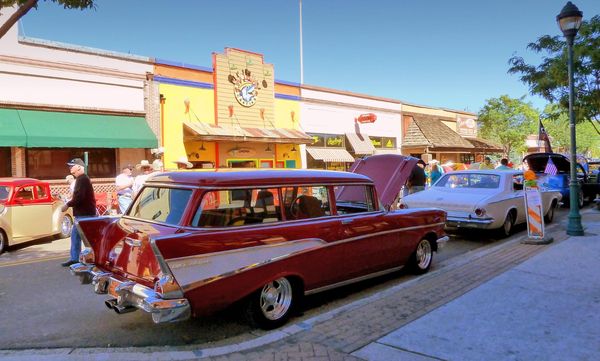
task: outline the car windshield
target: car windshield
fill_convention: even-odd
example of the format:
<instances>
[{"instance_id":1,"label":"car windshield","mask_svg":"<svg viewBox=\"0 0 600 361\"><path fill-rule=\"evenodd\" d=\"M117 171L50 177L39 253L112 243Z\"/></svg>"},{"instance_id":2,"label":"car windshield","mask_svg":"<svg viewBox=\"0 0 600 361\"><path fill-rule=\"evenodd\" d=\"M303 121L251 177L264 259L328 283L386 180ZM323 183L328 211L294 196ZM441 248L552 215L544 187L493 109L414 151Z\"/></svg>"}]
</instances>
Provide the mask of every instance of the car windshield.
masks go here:
<instances>
[{"instance_id":1,"label":"car windshield","mask_svg":"<svg viewBox=\"0 0 600 361\"><path fill-rule=\"evenodd\" d=\"M193 192L188 189L164 188L160 187L145 187L140 195L136 199L128 214L130 216L151 221L161 222L173 225L179 224L182 215Z\"/></svg>"},{"instance_id":2,"label":"car windshield","mask_svg":"<svg viewBox=\"0 0 600 361\"><path fill-rule=\"evenodd\" d=\"M8 199L10 195L10 186L8 186L0 185L0 203L6 202Z\"/></svg>"},{"instance_id":3,"label":"car windshield","mask_svg":"<svg viewBox=\"0 0 600 361\"><path fill-rule=\"evenodd\" d=\"M444 175L433 187L448 188L467 188L494 189L499 188L500 180L500 176L493 174L467 173L457 173L455 172Z\"/></svg>"}]
</instances>

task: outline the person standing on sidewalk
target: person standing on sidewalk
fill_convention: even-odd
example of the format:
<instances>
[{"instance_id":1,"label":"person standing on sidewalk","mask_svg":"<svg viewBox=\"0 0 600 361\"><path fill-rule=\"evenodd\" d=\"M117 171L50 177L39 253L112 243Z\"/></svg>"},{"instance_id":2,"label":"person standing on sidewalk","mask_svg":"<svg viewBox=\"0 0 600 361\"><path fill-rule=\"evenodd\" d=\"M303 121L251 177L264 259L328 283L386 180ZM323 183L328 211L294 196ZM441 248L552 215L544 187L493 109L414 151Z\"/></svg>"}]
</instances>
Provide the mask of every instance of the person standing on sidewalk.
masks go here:
<instances>
[{"instance_id":1,"label":"person standing on sidewalk","mask_svg":"<svg viewBox=\"0 0 600 361\"><path fill-rule=\"evenodd\" d=\"M89 178L85 173L85 164L81 158L75 158L66 164L70 167L70 172L75 178L75 185L72 198L62 207L62 211L66 212L70 206L73 208L73 214L76 221L86 217L96 216L96 204L93 187ZM76 226L72 227L71 239L70 258L68 261L61 263L62 267L67 267L78 262L80 251L81 253L81 237Z\"/></svg>"},{"instance_id":2,"label":"person standing on sidewalk","mask_svg":"<svg viewBox=\"0 0 600 361\"><path fill-rule=\"evenodd\" d=\"M427 179L427 176L424 169L426 165L423 160L419 159L419 161L415 164L413 169L407 181L408 189L408 193L411 194L424 190Z\"/></svg>"},{"instance_id":3,"label":"person standing on sidewalk","mask_svg":"<svg viewBox=\"0 0 600 361\"><path fill-rule=\"evenodd\" d=\"M115 181L118 199L119 206L119 210L120 214L124 214L124 213L132 202L133 189L132 188L134 182L134 178L132 176L132 165L128 165L122 168L122 172L116 177Z\"/></svg>"}]
</instances>

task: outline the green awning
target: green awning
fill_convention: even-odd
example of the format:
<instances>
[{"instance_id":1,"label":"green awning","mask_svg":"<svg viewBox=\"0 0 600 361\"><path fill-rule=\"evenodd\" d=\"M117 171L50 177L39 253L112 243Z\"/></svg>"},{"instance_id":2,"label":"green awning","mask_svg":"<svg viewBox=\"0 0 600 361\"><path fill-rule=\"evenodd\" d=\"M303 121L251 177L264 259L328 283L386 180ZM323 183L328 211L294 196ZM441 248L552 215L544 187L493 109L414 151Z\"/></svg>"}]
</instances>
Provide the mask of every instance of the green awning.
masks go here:
<instances>
[{"instance_id":1,"label":"green awning","mask_svg":"<svg viewBox=\"0 0 600 361\"><path fill-rule=\"evenodd\" d=\"M17 110L27 138L26 147L77 147L100 148L155 148L159 145L156 137L143 117L121 116L58 112L23 110Z\"/></svg>"},{"instance_id":2,"label":"green awning","mask_svg":"<svg viewBox=\"0 0 600 361\"><path fill-rule=\"evenodd\" d=\"M26 134L19 118L19 115L15 109L0 109L0 146L14 146L21 147L26 145Z\"/></svg>"}]
</instances>

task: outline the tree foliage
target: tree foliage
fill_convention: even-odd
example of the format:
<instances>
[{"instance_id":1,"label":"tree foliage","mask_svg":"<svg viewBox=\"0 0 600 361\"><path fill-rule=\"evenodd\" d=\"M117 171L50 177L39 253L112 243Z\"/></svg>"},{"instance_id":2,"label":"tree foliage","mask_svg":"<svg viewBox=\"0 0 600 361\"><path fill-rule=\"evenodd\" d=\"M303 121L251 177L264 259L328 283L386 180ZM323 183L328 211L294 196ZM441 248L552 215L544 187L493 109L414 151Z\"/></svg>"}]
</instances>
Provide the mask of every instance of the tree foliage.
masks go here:
<instances>
[{"instance_id":1,"label":"tree foliage","mask_svg":"<svg viewBox=\"0 0 600 361\"><path fill-rule=\"evenodd\" d=\"M507 71L511 74L520 74L520 80L528 85L531 93L542 96L551 103L557 103L562 109L568 109L568 98L569 94L568 79L568 57L566 39L562 36L552 36L546 35L541 37L536 42L528 44L528 49L537 53L545 54L540 65L535 66L526 63L522 57L514 56L508 60L511 68ZM577 123L589 120L597 129L600 121L600 16L596 15L588 21L583 21L580 29L574 41L574 59L573 66L575 97L574 107Z\"/></svg>"},{"instance_id":2,"label":"tree foliage","mask_svg":"<svg viewBox=\"0 0 600 361\"><path fill-rule=\"evenodd\" d=\"M37 8L38 0L0 0L0 12L4 8L10 8L8 7L18 6L18 10L3 23L0 26L0 39L4 36L12 26L32 8ZM58 4L62 6L66 9L94 9L95 7L94 0L44 0L46 1L50 1Z\"/></svg>"},{"instance_id":3,"label":"tree foliage","mask_svg":"<svg viewBox=\"0 0 600 361\"><path fill-rule=\"evenodd\" d=\"M524 102L524 97L518 98L511 98L507 95L502 95L498 98L488 99L478 115L478 121L480 126L479 133L483 138L495 141L497 143L502 145L505 156L509 156L514 152L523 153L526 149L525 139L530 134L537 132L537 127L539 114L537 110L529 103Z\"/></svg>"},{"instance_id":4,"label":"tree foliage","mask_svg":"<svg viewBox=\"0 0 600 361\"><path fill-rule=\"evenodd\" d=\"M570 133L568 113L566 112L557 105L547 105L541 117L546 131L550 137L552 147L555 152L570 153ZM584 154L594 158L600 158L600 140L593 126L590 122L584 122L576 125L576 142L577 154Z\"/></svg>"}]
</instances>

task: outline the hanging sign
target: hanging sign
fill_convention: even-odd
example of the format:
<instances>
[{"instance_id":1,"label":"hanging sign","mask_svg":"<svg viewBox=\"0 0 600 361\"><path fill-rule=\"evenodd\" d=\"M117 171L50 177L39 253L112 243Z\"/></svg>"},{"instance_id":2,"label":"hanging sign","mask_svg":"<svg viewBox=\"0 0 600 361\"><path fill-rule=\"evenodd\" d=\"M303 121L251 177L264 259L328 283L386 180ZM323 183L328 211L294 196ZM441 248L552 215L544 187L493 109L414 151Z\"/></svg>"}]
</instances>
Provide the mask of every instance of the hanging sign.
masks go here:
<instances>
[{"instance_id":1,"label":"hanging sign","mask_svg":"<svg viewBox=\"0 0 600 361\"><path fill-rule=\"evenodd\" d=\"M540 190L537 186L534 187L526 186L524 192L527 224L528 234L529 238L540 239L544 239L544 226L543 209L542 198Z\"/></svg>"},{"instance_id":2,"label":"hanging sign","mask_svg":"<svg viewBox=\"0 0 600 361\"><path fill-rule=\"evenodd\" d=\"M373 123L375 122L377 118L376 114L372 113L365 113L367 114L362 114L360 115L356 118L354 119L359 123Z\"/></svg>"}]
</instances>

